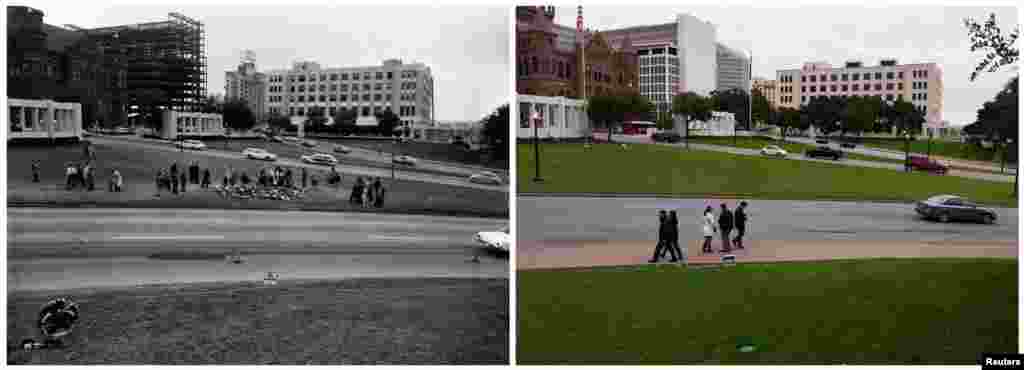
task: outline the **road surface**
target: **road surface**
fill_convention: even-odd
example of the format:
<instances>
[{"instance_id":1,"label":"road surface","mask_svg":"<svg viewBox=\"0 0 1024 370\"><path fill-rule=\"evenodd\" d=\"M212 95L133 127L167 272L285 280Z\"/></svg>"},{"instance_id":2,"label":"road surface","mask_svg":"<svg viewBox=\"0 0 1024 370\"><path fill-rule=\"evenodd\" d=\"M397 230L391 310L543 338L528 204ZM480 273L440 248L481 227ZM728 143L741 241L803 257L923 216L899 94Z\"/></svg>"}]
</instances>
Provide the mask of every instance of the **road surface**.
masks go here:
<instances>
[{"instance_id":1,"label":"road surface","mask_svg":"<svg viewBox=\"0 0 1024 370\"><path fill-rule=\"evenodd\" d=\"M944 224L917 219L911 204L888 203L761 200L749 200L747 234L761 240L800 240L969 241L1016 241L1018 234L1018 209L995 208L998 218L996 225L957 223ZM680 220L680 234L682 239L701 238L700 215L706 205L712 205L718 211L721 200L687 199L539 197L519 196L517 202L517 240L577 241L582 240L656 240L657 211L661 209L676 210ZM735 207L737 200L726 200L730 208Z\"/></svg>"},{"instance_id":2,"label":"road surface","mask_svg":"<svg viewBox=\"0 0 1024 370\"><path fill-rule=\"evenodd\" d=\"M397 166L396 178L401 180L425 182L459 187L463 187L507 193L509 188L507 184L500 186L470 183L466 177L461 176L448 176L407 171ZM159 150L169 152L178 152L180 149L163 142L130 138L119 138L95 137L88 139L94 143L107 145L115 147L119 146L137 148L144 148L148 150ZM391 168L374 167L345 164L339 164L334 167L341 173L360 176L385 177L391 177ZM242 158L240 153L222 151L212 146L207 150L197 151L190 151L192 154L225 159L238 159ZM287 158L279 158L277 163L293 167L303 167L316 170L324 170L328 166L307 164L297 159Z\"/></svg>"},{"instance_id":3,"label":"road surface","mask_svg":"<svg viewBox=\"0 0 1024 370\"><path fill-rule=\"evenodd\" d=\"M904 152L894 151L890 150L859 145L855 148L840 148L838 144L832 140L826 145L832 148L874 157L902 160L907 156ZM1001 169L996 166L989 166L961 163L958 160L957 166L962 167L974 168L986 171L997 172ZM814 139L802 137L786 137L786 141L811 145L823 145L817 143ZM1015 174L1015 169L1010 168L1006 168L1005 172L1011 175Z\"/></svg>"},{"instance_id":4,"label":"road surface","mask_svg":"<svg viewBox=\"0 0 1024 370\"><path fill-rule=\"evenodd\" d=\"M904 171L904 164L849 159L845 158L837 161L826 159L805 157L802 153L790 153L784 159L828 163L832 163L840 165L887 169ZM718 145L689 143L691 149L722 152L739 155L764 156L759 150ZM952 169L946 175L989 181L1013 183L1015 177L1006 175L978 172L963 171ZM650 138L644 137L615 135L612 139L622 142L629 142L651 144ZM666 145L682 148L687 145L682 142L679 143L655 143L659 145Z\"/></svg>"},{"instance_id":5,"label":"road surface","mask_svg":"<svg viewBox=\"0 0 1024 370\"><path fill-rule=\"evenodd\" d=\"M8 289L13 290L62 289L85 287L195 282L260 280L269 271L278 272L283 279L373 277L508 277L508 259L491 256L481 251L472 239L474 232L500 229L508 223L504 220L424 216L344 213L165 209L72 209L8 208ZM230 265L217 258L206 260L170 260L149 258L152 254L191 252L223 253L239 251L248 261L244 264ZM475 254L483 256L480 263L469 263Z\"/></svg>"}]
</instances>

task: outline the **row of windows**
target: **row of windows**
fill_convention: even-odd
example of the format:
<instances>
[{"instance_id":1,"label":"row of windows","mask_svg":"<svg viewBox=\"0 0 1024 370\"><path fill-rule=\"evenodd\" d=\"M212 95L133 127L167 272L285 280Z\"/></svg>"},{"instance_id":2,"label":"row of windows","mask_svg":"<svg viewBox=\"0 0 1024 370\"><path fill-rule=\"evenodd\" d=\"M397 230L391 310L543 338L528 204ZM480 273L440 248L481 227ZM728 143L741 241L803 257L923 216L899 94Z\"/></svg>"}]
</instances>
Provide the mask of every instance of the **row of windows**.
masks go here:
<instances>
[{"instance_id":1,"label":"row of windows","mask_svg":"<svg viewBox=\"0 0 1024 370\"><path fill-rule=\"evenodd\" d=\"M927 93L915 93L913 94L912 95L912 100L927 100Z\"/></svg>"},{"instance_id":2,"label":"row of windows","mask_svg":"<svg viewBox=\"0 0 1024 370\"><path fill-rule=\"evenodd\" d=\"M836 92L837 90L845 92L851 89L853 91L859 91L862 86L864 91L870 91L872 86L871 84L864 83L863 85L859 84L847 85L830 85L830 92ZM895 84L888 82L885 86L885 90L894 90L894 85L897 90L903 90L903 82ZM876 82L873 86L875 91L882 90L882 84ZM819 91L818 87L813 85L810 88L810 92L814 93ZM808 86L801 86L801 92L806 93L808 89ZM825 86L821 86L820 91L823 92L827 91ZM786 92L783 86L783 92Z\"/></svg>"},{"instance_id":3,"label":"row of windows","mask_svg":"<svg viewBox=\"0 0 1024 370\"><path fill-rule=\"evenodd\" d=\"M872 80L872 73L865 73L854 73L832 74L828 75L824 74L818 75L801 76L801 82L808 82L808 76L810 82L825 82L846 81L850 80L857 81L863 78L863 80ZM890 80L903 78L903 72L886 72L884 75L885 79ZM875 80L883 80L883 72L875 72L873 76ZM793 81L784 79L782 82L791 82Z\"/></svg>"},{"instance_id":4,"label":"row of windows","mask_svg":"<svg viewBox=\"0 0 1024 370\"><path fill-rule=\"evenodd\" d=\"M640 69L640 73L641 75L646 74L651 74L658 73L663 74L667 71L665 66L652 66L650 67L641 67Z\"/></svg>"},{"instance_id":5,"label":"row of windows","mask_svg":"<svg viewBox=\"0 0 1024 370\"><path fill-rule=\"evenodd\" d=\"M366 91L375 90L379 91L384 90L386 91L391 90L391 85L387 83L377 83L372 85L367 83L368 84L351 84L353 85L343 84L339 85L335 84L328 85L324 84L316 85L308 85L289 86L289 92L296 92L317 91L317 86L319 86L319 91L339 91L348 91L350 87L352 91L360 91L360 86L362 86L362 90ZM277 85L272 85L268 88L270 92L283 92L283 86ZM413 83L403 83L403 89L410 86L414 90L416 85L413 81Z\"/></svg>"},{"instance_id":6,"label":"row of windows","mask_svg":"<svg viewBox=\"0 0 1024 370\"><path fill-rule=\"evenodd\" d=\"M785 93L789 93L793 92L793 86L782 86L781 88L780 86L781 92Z\"/></svg>"},{"instance_id":7,"label":"row of windows","mask_svg":"<svg viewBox=\"0 0 1024 370\"><path fill-rule=\"evenodd\" d=\"M789 83L793 82L793 76L791 75L784 75L780 77L780 82L787 83Z\"/></svg>"},{"instance_id":8,"label":"row of windows","mask_svg":"<svg viewBox=\"0 0 1024 370\"><path fill-rule=\"evenodd\" d=\"M338 101L345 102L350 100L353 101L360 101L360 95L355 94L351 95L341 95L327 95L311 96L301 95L298 96L288 95L288 102L313 102L317 101L322 102L330 101L331 102ZM392 94L372 94L372 101L390 101L392 98ZM273 102L283 102L284 96L273 95L268 97L268 101ZM371 101L371 94L362 94L362 101ZM414 95L406 96L402 97L407 97L410 99L400 99L410 101L414 100Z\"/></svg>"},{"instance_id":9,"label":"row of windows","mask_svg":"<svg viewBox=\"0 0 1024 370\"><path fill-rule=\"evenodd\" d=\"M393 79L394 73L390 72L364 72L360 73L356 72L350 73L316 73L296 75L288 75L288 82L296 82L317 81L328 81L347 80L351 77L352 80L360 80L360 76L364 80L377 79L375 80ZM415 78L417 75L417 70L401 71L401 78ZM271 75L268 82L284 82L284 75Z\"/></svg>"},{"instance_id":10,"label":"row of windows","mask_svg":"<svg viewBox=\"0 0 1024 370\"><path fill-rule=\"evenodd\" d=\"M928 70L915 70L913 71L912 72L913 78L928 78Z\"/></svg>"},{"instance_id":11,"label":"row of windows","mask_svg":"<svg viewBox=\"0 0 1024 370\"><path fill-rule=\"evenodd\" d=\"M911 83L913 84L912 88L915 89L927 89L927 81L916 81Z\"/></svg>"},{"instance_id":12,"label":"row of windows","mask_svg":"<svg viewBox=\"0 0 1024 370\"><path fill-rule=\"evenodd\" d=\"M532 73L546 73L555 74L557 77L565 79L573 79L573 68L571 63L560 61L541 61L536 58L538 57L531 57L529 62L523 58L517 65L517 72L520 77L528 76Z\"/></svg>"},{"instance_id":13,"label":"row of windows","mask_svg":"<svg viewBox=\"0 0 1024 370\"><path fill-rule=\"evenodd\" d=\"M361 116L369 116L386 111L391 111L391 107L383 107L377 106L373 107L365 106L352 108ZM289 107L289 115L294 116L303 116L310 112L323 111L324 107L310 107L307 109L304 107ZM414 115L415 107L400 107L400 111L401 112L412 112L411 114L399 113L400 116L405 116ZM339 112L335 107L329 107L325 112L328 116L333 116ZM280 114L281 110L276 107L271 107L269 111L273 114ZM401 108L413 108L411 109L401 109Z\"/></svg>"},{"instance_id":14,"label":"row of windows","mask_svg":"<svg viewBox=\"0 0 1024 370\"><path fill-rule=\"evenodd\" d=\"M648 57L639 59L640 66L659 65L663 65L667 63L672 64L677 64L678 58L672 57L659 56L657 57Z\"/></svg>"},{"instance_id":15,"label":"row of windows","mask_svg":"<svg viewBox=\"0 0 1024 370\"><path fill-rule=\"evenodd\" d=\"M666 48L655 48L653 49L642 49L638 51L638 55L657 55L666 53ZM669 55L677 55L677 49L672 47L667 47L667 51Z\"/></svg>"}]
</instances>

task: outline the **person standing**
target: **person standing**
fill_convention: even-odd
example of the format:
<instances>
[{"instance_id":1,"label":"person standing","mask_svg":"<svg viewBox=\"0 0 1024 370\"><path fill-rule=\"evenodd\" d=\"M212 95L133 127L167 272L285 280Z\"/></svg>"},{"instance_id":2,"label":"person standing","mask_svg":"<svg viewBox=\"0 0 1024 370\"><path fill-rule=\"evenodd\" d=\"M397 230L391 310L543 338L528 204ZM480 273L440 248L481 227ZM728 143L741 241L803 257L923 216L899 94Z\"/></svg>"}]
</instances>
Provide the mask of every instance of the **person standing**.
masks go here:
<instances>
[{"instance_id":1,"label":"person standing","mask_svg":"<svg viewBox=\"0 0 1024 370\"><path fill-rule=\"evenodd\" d=\"M39 183L40 181L39 176L40 168L39 161L33 161L32 166L31 164L32 174L32 182L35 183Z\"/></svg>"},{"instance_id":2,"label":"person standing","mask_svg":"<svg viewBox=\"0 0 1024 370\"><path fill-rule=\"evenodd\" d=\"M185 172L183 171L180 175L180 191L181 193L185 193L187 188L188 180Z\"/></svg>"},{"instance_id":3,"label":"person standing","mask_svg":"<svg viewBox=\"0 0 1024 370\"><path fill-rule=\"evenodd\" d=\"M374 182L375 198L374 207L379 208L383 207L384 196L385 190L380 177L377 177Z\"/></svg>"},{"instance_id":4,"label":"person standing","mask_svg":"<svg viewBox=\"0 0 1024 370\"><path fill-rule=\"evenodd\" d=\"M350 204L356 205L361 199L362 185L363 181L362 177L357 177L353 185L350 196Z\"/></svg>"},{"instance_id":5,"label":"person standing","mask_svg":"<svg viewBox=\"0 0 1024 370\"><path fill-rule=\"evenodd\" d=\"M308 183L308 174L307 170L304 166L302 169L301 175L302 187L304 189L307 187Z\"/></svg>"},{"instance_id":6,"label":"person standing","mask_svg":"<svg viewBox=\"0 0 1024 370\"><path fill-rule=\"evenodd\" d=\"M658 238L652 259L647 262L652 263L657 263L666 245L668 230L667 231L668 223L667 214L665 210L659 210L658 215Z\"/></svg>"},{"instance_id":7,"label":"person standing","mask_svg":"<svg viewBox=\"0 0 1024 370\"><path fill-rule=\"evenodd\" d=\"M76 168L69 162L66 167L66 190L72 190L75 184Z\"/></svg>"},{"instance_id":8,"label":"person standing","mask_svg":"<svg viewBox=\"0 0 1024 370\"><path fill-rule=\"evenodd\" d=\"M208 167L202 170L204 171L203 172L201 184L201 188L209 188L211 181L211 173Z\"/></svg>"},{"instance_id":9,"label":"person standing","mask_svg":"<svg viewBox=\"0 0 1024 370\"><path fill-rule=\"evenodd\" d=\"M155 176L156 193L155 196L159 196L162 190L163 184L163 169L159 169L161 170L158 170Z\"/></svg>"},{"instance_id":10,"label":"person standing","mask_svg":"<svg viewBox=\"0 0 1024 370\"><path fill-rule=\"evenodd\" d=\"M747 201L741 201L738 206L734 212L734 219L735 227L737 231L737 236L733 239L733 243L737 249L744 249L743 242L743 238L745 235L745 228L747 220L747 216L745 210L747 205Z\"/></svg>"},{"instance_id":11,"label":"person standing","mask_svg":"<svg viewBox=\"0 0 1024 370\"><path fill-rule=\"evenodd\" d=\"M679 245L679 224L676 211L673 210L669 212L668 220L669 224L669 241L670 250L674 256L672 262L677 262L681 260L685 260L685 256Z\"/></svg>"},{"instance_id":12,"label":"person standing","mask_svg":"<svg viewBox=\"0 0 1024 370\"><path fill-rule=\"evenodd\" d=\"M173 166L172 165L172 169L170 172L169 179L171 186L171 190L172 194L178 194L178 178Z\"/></svg>"},{"instance_id":13,"label":"person standing","mask_svg":"<svg viewBox=\"0 0 1024 370\"><path fill-rule=\"evenodd\" d=\"M730 236L734 223L732 212L728 209L726 204L722 203L718 221L718 225L721 232L722 240L722 253L727 253L731 251L730 242Z\"/></svg>"},{"instance_id":14,"label":"person standing","mask_svg":"<svg viewBox=\"0 0 1024 370\"><path fill-rule=\"evenodd\" d=\"M712 242L713 237L717 230L715 226L715 219L712 207L707 205L701 218L702 222L702 229L704 237L704 240L702 248L702 253L713 253Z\"/></svg>"},{"instance_id":15,"label":"person standing","mask_svg":"<svg viewBox=\"0 0 1024 370\"><path fill-rule=\"evenodd\" d=\"M114 184L114 191L117 192L122 192L123 182L123 177L120 172L116 169L114 169L112 175L113 180Z\"/></svg>"}]
</instances>

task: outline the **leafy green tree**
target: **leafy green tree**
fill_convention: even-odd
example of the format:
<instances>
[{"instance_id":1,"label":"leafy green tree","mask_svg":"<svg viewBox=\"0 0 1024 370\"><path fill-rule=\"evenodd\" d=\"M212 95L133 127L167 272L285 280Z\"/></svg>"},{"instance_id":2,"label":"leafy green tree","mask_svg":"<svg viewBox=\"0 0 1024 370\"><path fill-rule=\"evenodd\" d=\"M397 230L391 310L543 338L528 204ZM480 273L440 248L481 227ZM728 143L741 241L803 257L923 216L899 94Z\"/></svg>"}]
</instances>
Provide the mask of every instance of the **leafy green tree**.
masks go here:
<instances>
[{"instance_id":1,"label":"leafy green tree","mask_svg":"<svg viewBox=\"0 0 1024 370\"><path fill-rule=\"evenodd\" d=\"M508 103L500 106L493 112L483 119L483 136L486 143L489 144L495 157L499 159L506 159L510 147L509 130L509 108Z\"/></svg>"},{"instance_id":2,"label":"leafy green tree","mask_svg":"<svg viewBox=\"0 0 1024 370\"><path fill-rule=\"evenodd\" d=\"M871 100L858 96L854 96L847 99L845 106L841 115L844 123L841 128L844 134L847 132L855 132L860 133L871 130L877 121L882 106Z\"/></svg>"},{"instance_id":3,"label":"leafy green tree","mask_svg":"<svg viewBox=\"0 0 1024 370\"><path fill-rule=\"evenodd\" d=\"M333 117L334 123L333 132L344 135L350 134L354 132L356 128L356 121L358 117L358 112L354 109L339 108Z\"/></svg>"},{"instance_id":4,"label":"leafy green tree","mask_svg":"<svg viewBox=\"0 0 1024 370\"><path fill-rule=\"evenodd\" d=\"M586 104L586 109L589 119L608 130L607 137L610 143L612 132L619 122L617 120L620 111L622 111L621 105L622 101L618 97L607 95L596 95L589 98Z\"/></svg>"},{"instance_id":5,"label":"leafy green tree","mask_svg":"<svg viewBox=\"0 0 1024 370\"><path fill-rule=\"evenodd\" d=\"M782 141L784 141L787 134L790 129L795 129L800 127L801 116L799 110L793 108L783 107L778 110L773 112L770 117L773 117L773 123L780 128Z\"/></svg>"},{"instance_id":6,"label":"leafy green tree","mask_svg":"<svg viewBox=\"0 0 1024 370\"><path fill-rule=\"evenodd\" d=\"M292 126L290 119L287 117L278 113L271 113L267 119L267 123L269 127L273 130L279 132L289 130Z\"/></svg>"},{"instance_id":7,"label":"leafy green tree","mask_svg":"<svg viewBox=\"0 0 1024 370\"><path fill-rule=\"evenodd\" d=\"M662 130L672 130L674 127L674 123L670 116L666 115L663 115L657 120L656 125L657 129Z\"/></svg>"},{"instance_id":8,"label":"leafy green tree","mask_svg":"<svg viewBox=\"0 0 1024 370\"><path fill-rule=\"evenodd\" d=\"M222 109L225 126L238 130L247 130L251 128L255 125L255 116L245 100L235 99L225 102Z\"/></svg>"},{"instance_id":9,"label":"leafy green tree","mask_svg":"<svg viewBox=\"0 0 1024 370\"><path fill-rule=\"evenodd\" d=\"M727 90L718 90L712 92L710 97L711 103L715 111L719 111L733 113L735 116L737 128L742 127L749 129L751 126L749 123L748 114L749 98L746 91L739 89L731 89Z\"/></svg>"},{"instance_id":10,"label":"leafy green tree","mask_svg":"<svg viewBox=\"0 0 1024 370\"><path fill-rule=\"evenodd\" d=\"M986 53L984 57L978 64L970 76L970 81L974 81L982 72L995 72L1001 67L1007 65L1013 65L1019 57L1019 50L1013 46L1020 33L1019 27L1015 27L1011 33L1004 35L996 23L995 13L990 13L989 19L982 25L970 18L965 18L964 23L971 41L971 52L981 50Z\"/></svg>"},{"instance_id":11,"label":"leafy green tree","mask_svg":"<svg viewBox=\"0 0 1024 370\"><path fill-rule=\"evenodd\" d=\"M684 116L684 143L688 149L689 127L691 120L707 121L711 118L711 114L714 108L712 100L693 92L688 92L676 95L673 99L672 106L672 112Z\"/></svg>"},{"instance_id":12,"label":"leafy green tree","mask_svg":"<svg viewBox=\"0 0 1024 370\"><path fill-rule=\"evenodd\" d=\"M760 90L754 89L752 96L752 102L753 110L751 113L753 117L754 125L749 125L748 130L756 125L757 122L768 122L773 110L767 98L762 94Z\"/></svg>"}]
</instances>

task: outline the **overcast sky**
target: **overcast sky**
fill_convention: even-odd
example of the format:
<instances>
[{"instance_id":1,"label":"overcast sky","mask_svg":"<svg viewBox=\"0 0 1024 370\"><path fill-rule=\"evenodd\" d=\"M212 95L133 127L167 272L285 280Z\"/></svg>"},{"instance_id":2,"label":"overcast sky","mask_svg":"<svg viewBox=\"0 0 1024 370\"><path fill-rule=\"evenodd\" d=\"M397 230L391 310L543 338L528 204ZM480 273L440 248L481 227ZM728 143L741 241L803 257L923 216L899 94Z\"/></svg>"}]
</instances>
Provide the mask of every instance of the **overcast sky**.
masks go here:
<instances>
[{"instance_id":1,"label":"overcast sky","mask_svg":"<svg viewBox=\"0 0 1024 370\"><path fill-rule=\"evenodd\" d=\"M10 5L25 5L40 9L45 13L44 22L55 25L72 24L85 28L167 20L167 12L178 12L206 23L208 45L209 93L224 94L224 72L237 66L243 49L253 50L259 70L290 68L292 62L301 59L316 61L325 67L379 65L384 59L399 58L405 63L422 62L431 68L435 82L436 120L478 120L508 101L510 89L509 65L509 6L422 5L414 6L245 5L95 5L91 2L43 1L17 2Z\"/></svg>"},{"instance_id":2,"label":"overcast sky","mask_svg":"<svg viewBox=\"0 0 1024 370\"><path fill-rule=\"evenodd\" d=\"M840 67L847 59L860 59L867 65L876 65L881 57L895 57L901 63L938 62L944 73L943 119L956 126L974 122L978 108L995 95L1014 73L1008 66L996 73L983 75L973 82L967 80L982 54L969 52L970 44L962 19L967 16L985 21L990 13L996 13L997 23L1006 35L1019 22L1016 9L1012 7L955 7L908 5L870 8L838 5L777 8L755 8L748 6L708 6L686 5L632 6L584 5L583 12L585 27L601 30L631 26L674 22L676 13L689 13L716 24L718 41L737 49L753 50L753 74L774 80L776 70L800 68L805 61L820 60ZM576 27L576 6L557 7L555 20L560 24Z\"/></svg>"}]
</instances>

